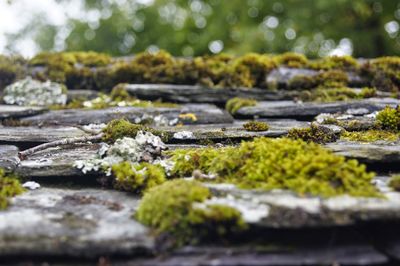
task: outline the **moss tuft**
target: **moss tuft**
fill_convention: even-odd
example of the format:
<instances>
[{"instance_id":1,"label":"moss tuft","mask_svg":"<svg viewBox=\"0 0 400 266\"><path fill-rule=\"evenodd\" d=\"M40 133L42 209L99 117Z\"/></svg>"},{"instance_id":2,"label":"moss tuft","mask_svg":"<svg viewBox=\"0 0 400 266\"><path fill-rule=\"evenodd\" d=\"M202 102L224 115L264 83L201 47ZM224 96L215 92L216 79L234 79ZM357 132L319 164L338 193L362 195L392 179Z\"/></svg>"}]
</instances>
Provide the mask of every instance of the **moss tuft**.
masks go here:
<instances>
[{"instance_id":1,"label":"moss tuft","mask_svg":"<svg viewBox=\"0 0 400 266\"><path fill-rule=\"evenodd\" d=\"M5 173L4 169L0 169L0 210L6 209L9 204L9 198L13 197L20 194L24 192L24 189L20 184L18 180L15 176L9 175Z\"/></svg>"},{"instance_id":2,"label":"moss tuft","mask_svg":"<svg viewBox=\"0 0 400 266\"><path fill-rule=\"evenodd\" d=\"M268 190L275 189L288 189L303 195L316 195L326 197L344 194L355 196L364 196L371 197L381 195L371 183L374 174L366 171L365 165L359 165L356 160L347 160L341 156L335 155L330 151L314 143L307 143L302 140L257 138L253 141L244 142L238 147L227 147L218 149L208 148L184 150L176 150L172 152L172 160L176 163L172 174L178 177L191 175L194 170L199 170L203 172L218 175L214 182L226 182L235 184L243 188L255 188Z\"/></svg>"},{"instance_id":3,"label":"moss tuft","mask_svg":"<svg viewBox=\"0 0 400 266\"><path fill-rule=\"evenodd\" d=\"M257 102L256 100L243 98L236 97L227 101L225 108L229 113L234 114L241 108L244 107L254 106L258 103Z\"/></svg>"},{"instance_id":4,"label":"moss tuft","mask_svg":"<svg viewBox=\"0 0 400 266\"><path fill-rule=\"evenodd\" d=\"M236 232L241 231L246 228L246 226L237 210L230 207L221 205L197 206L211 197L210 190L199 183L195 181L178 180L174 180L168 181L161 185L153 188L145 193L136 214L136 219L146 225L152 227L157 235L163 234L172 237L175 241L175 246L179 246L185 244L195 244L201 241L227 237Z\"/></svg>"},{"instance_id":5,"label":"moss tuft","mask_svg":"<svg viewBox=\"0 0 400 266\"><path fill-rule=\"evenodd\" d=\"M112 173L115 178L114 183L114 188L120 190L138 193L144 191L161 184L166 181L166 175L164 169L160 166L147 163L142 163L135 165L125 161L117 164L112 165Z\"/></svg>"},{"instance_id":6,"label":"moss tuft","mask_svg":"<svg viewBox=\"0 0 400 266\"><path fill-rule=\"evenodd\" d=\"M290 52L287 52L280 55L275 56L274 58L277 64L280 65L284 65L291 68L302 68L307 67L308 63L308 59L302 54Z\"/></svg>"},{"instance_id":7,"label":"moss tuft","mask_svg":"<svg viewBox=\"0 0 400 266\"><path fill-rule=\"evenodd\" d=\"M264 122L256 121L250 121L244 124L243 123L243 128L248 131L256 131L254 132L261 131L267 131L269 128L268 124Z\"/></svg>"},{"instance_id":8,"label":"moss tuft","mask_svg":"<svg viewBox=\"0 0 400 266\"><path fill-rule=\"evenodd\" d=\"M400 191L400 175L394 175L389 181L389 186L395 190L398 191Z\"/></svg>"},{"instance_id":9,"label":"moss tuft","mask_svg":"<svg viewBox=\"0 0 400 266\"><path fill-rule=\"evenodd\" d=\"M16 56L8 56L0 55L0 89L2 89L16 81L19 78L23 76L24 72L24 67L25 61L22 57Z\"/></svg>"},{"instance_id":10,"label":"moss tuft","mask_svg":"<svg viewBox=\"0 0 400 266\"><path fill-rule=\"evenodd\" d=\"M341 69L356 69L360 68L358 63L353 57L349 56L330 56L332 57L327 57L317 60L313 61L309 63L310 68L320 70Z\"/></svg>"},{"instance_id":11,"label":"moss tuft","mask_svg":"<svg viewBox=\"0 0 400 266\"><path fill-rule=\"evenodd\" d=\"M398 140L400 136L398 133L394 133L393 131L378 130L370 129L372 130L354 132L350 132L346 131L341 134L341 138L344 139L352 141L367 142L373 142L381 140L386 141L396 141Z\"/></svg>"},{"instance_id":12,"label":"moss tuft","mask_svg":"<svg viewBox=\"0 0 400 266\"><path fill-rule=\"evenodd\" d=\"M396 131L400 129L400 105L396 108L392 108L388 106L387 107L378 113L376 117L376 123L377 127L384 129Z\"/></svg>"},{"instance_id":13,"label":"moss tuft","mask_svg":"<svg viewBox=\"0 0 400 266\"><path fill-rule=\"evenodd\" d=\"M307 142L323 143L327 143L336 141L339 137L330 130L323 126L319 126L315 124L311 124L311 126L307 128L294 128L289 130L288 133L287 137L291 139L299 139L303 140Z\"/></svg>"}]
</instances>

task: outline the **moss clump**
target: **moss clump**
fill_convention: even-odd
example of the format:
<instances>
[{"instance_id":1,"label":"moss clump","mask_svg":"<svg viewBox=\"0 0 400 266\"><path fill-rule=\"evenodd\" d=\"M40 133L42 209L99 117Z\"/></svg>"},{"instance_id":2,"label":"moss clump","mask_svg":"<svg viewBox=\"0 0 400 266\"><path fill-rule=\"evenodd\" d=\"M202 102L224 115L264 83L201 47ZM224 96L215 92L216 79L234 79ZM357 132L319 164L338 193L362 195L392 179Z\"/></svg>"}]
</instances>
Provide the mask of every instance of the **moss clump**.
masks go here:
<instances>
[{"instance_id":1,"label":"moss clump","mask_svg":"<svg viewBox=\"0 0 400 266\"><path fill-rule=\"evenodd\" d=\"M0 89L2 89L11 84L19 78L23 76L25 60L21 57L17 56L8 56L0 55Z\"/></svg>"},{"instance_id":2,"label":"moss clump","mask_svg":"<svg viewBox=\"0 0 400 266\"><path fill-rule=\"evenodd\" d=\"M166 181L166 175L164 170L161 166L148 163L132 164L127 161L112 165L112 173L115 178L114 183L114 188L120 190L138 193L149 189L153 187L161 184Z\"/></svg>"},{"instance_id":3,"label":"moss clump","mask_svg":"<svg viewBox=\"0 0 400 266\"><path fill-rule=\"evenodd\" d=\"M103 141L108 142L112 142L116 140L124 137L128 137L135 138L138 132L141 131L148 131L146 127L142 125L130 123L128 120L124 119L116 119L111 121L107 124L107 125L103 130Z\"/></svg>"},{"instance_id":4,"label":"moss clump","mask_svg":"<svg viewBox=\"0 0 400 266\"><path fill-rule=\"evenodd\" d=\"M330 70L328 71L322 72L314 76L308 76L300 75L296 76L289 80L288 85L288 89L296 90L300 89L322 88L320 89L334 88L345 87L349 84L349 79L347 74L341 70Z\"/></svg>"},{"instance_id":5,"label":"moss clump","mask_svg":"<svg viewBox=\"0 0 400 266\"><path fill-rule=\"evenodd\" d=\"M258 103L257 102L256 100L243 98L236 97L227 101L225 108L229 113L234 114L241 108L244 107L254 106Z\"/></svg>"},{"instance_id":6,"label":"moss clump","mask_svg":"<svg viewBox=\"0 0 400 266\"><path fill-rule=\"evenodd\" d=\"M323 126L319 126L315 124L311 124L311 126L307 128L294 128L289 130L288 133L287 137L291 139L300 139L307 142L323 143L327 143L336 141L339 137L337 135L327 128Z\"/></svg>"},{"instance_id":7,"label":"moss clump","mask_svg":"<svg viewBox=\"0 0 400 266\"><path fill-rule=\"evenodd\" d=\"M309 67L313 69L320 70L342 69L356 69L360 68L358 63L353 57L349 56L330 56L332 57L327 57L317 60L313 61L309 63Z\"/></svg>"},{"instance_id":8,"label":"moss clump","mask_svg":"<svg viewBox=\"0 0 400 266\"><path fill-rule=\"evenodd\" d=\"M172 133L169 133L165 131L159 130L154 129L140 124L134 124L123 118L121 119L115 119L109 122L103 130L102 129L103 135L102 140L106 142L112 143L116 140L124 137L128 137L135 138L139 131L145 131L150 132L155 135L160 137L165 143L172 137Z\"/></svg>"},{"instance_id":9,"label":"moss clump","mask_svg":"<svg viewBox=\"0 0 400 266\"><path fill-rule=\"evenodd\" d=\"M392 92L398 92L400 85L400 57L383 57L377 58L372 60L363 66L363 71L366 76L372 79L371 84L380 90Z\"/></svg>"},{"instance_id":10,"label":"moss clump","mask_svg":"<svg viewBox=\"0 0 400 266\"><path fill-rule=\"evenodd\" d=\"M389 181L389 186L395 190L398 191L400 191L400 175L394 175Z\"/></svg>"},{"instance_id":11,"label":"moss clump","mask_svg":"<svg viewBox=\"0 0 400 266\"><path fill-rule=\"evenodd\" d=\"M293 140L285 138L279 139L258 138L253 141L244 142L238 147L229 147L217 149L209 148L173 151L172 160L176 163L172 173L178 176L189 176L195 170L200 170L205 173L217 174L216 182L227 182L236 184L243 188L255 188L268 190L275 189L288 189L303 195L316 195L326 197L344 194L355 196L365 196L369 197L381 195L371 183L374 174L367 172L364 165L359 165L356 160L347 160L343 157L335 155L330 151L314 143L308 143L301 140Z\"/></svg>"},{"instance_id":12,"label":"moss clump","mask_svg":"<svg viewBox=\"0 0 400 266\"><path fill-rule=\"evenodd\" d=\"M280 55L278 55L274 57L275 60L278 65L284 65L291 68L303 68L308 66L308 60L304 55L296 53L291 52L287 52Z\"/></svg>"},{"instance_id":13,"label":"moss clump","mask_svg":"<svg viewBox=\"0 0 400 266\"><path fill-rule=\"evenodd\" d=\"M51 67L55 62L55 61L59 61L66 64L80 64L86 66L92 67L99 66L104 66L109 64L112 62L112 58L109 55L90 51L88 52L60 52L54 53L48 52L44 52L37 55L29 61L29 64L35 66L47 66Z\"/></svg>"},{"instance_id":14,"label":"moss clump","mask_svg":"<svg viewBox=\"0 0 400 266\"><path fill-rule=\"evenodd\" d=\"M372 88L367 87L363 88L362 88L361 92L358 94L359 98L365 99L366 98L371 98L377 96L377 92L376 88Z\"/></svg>"},{"instance_id":15,"label":"moss clump","mask_svg":"<svg viewBox=\"0 0 400 266\"><path fill-rule=\"evenodd\" d=\"M269 128L268 124L264 122L256 121L250 121L244 124L243 123L243 128L248 131L256 131L254 132L261 131L267 131Z\"/></svg>"},{"instance_id":16,"label":"moss clump","mask_svg":"<svg viewBox=\"0 0 400 266\"><path fill-rule=\"evenodd\" d=\"M172 180L151 189L145 193L136 214L136 219L146 225L152 227L157 235L163 234L174 238L176 247L187 243L195 244L201 241L227 237L236 232L244 230L246 226L237 210L227 206L219 205L201 206L195 206L204 203L211 195L210 190L199 183L195 181L177 180Z\"/></svg>"},{"instance_id":17,"label":"moss clump","mask_svg":"<svg viewBox=\"0 0 400 266\"><path fill-rule=\"evenodd\" d=\"M400 130L400 105L396 108L392 108L388 106L387 107L378 113L376 117L376 123L377 127L384 129L398 131L396 130Z\"/></svg>"},{"instance_id":18,"label":"moss clump","mask_svg":"<svg viewBox=\"0 0 400 266\"><path fill-rule=\"evenodd\" d=\"M5 169L0 169L0 210L6 209L9 204L9 198L13 197L20 194L24 192L23 188L20 184L18 180L15 176L7 175L6 174L4 170Z\"/></svg>"},{"instance_id":19,"label":"moss clump","mask_svg":"<svg viewBox=\"0 0 400 266\"><path fill-rule=\"evenodd\" d=\"M398 140L400 136L399 134L392 131L381 130L377 130L371 129L372 130L354 132L350 132L346 131L342 133L341 138L344 139L352 141L367 142L373 142L381 140L386 141L396 141Z\"/></svg>"}]
</instances>

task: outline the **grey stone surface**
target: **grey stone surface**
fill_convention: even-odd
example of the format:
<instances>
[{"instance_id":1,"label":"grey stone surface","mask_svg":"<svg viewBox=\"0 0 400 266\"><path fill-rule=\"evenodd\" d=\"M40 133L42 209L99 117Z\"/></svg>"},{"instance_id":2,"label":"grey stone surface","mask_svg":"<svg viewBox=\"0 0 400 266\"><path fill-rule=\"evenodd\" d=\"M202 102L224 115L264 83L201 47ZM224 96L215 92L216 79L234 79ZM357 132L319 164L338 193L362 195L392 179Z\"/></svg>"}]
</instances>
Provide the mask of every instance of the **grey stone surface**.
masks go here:
<instances>
[{"instance_id":1,"label":"grey stone surface","mask_svg":"<svg viewBox=\"0 0 400 266\"><path fill-rule=\"evenodd\" d=\"M0 126L0 143L4 144L7 143L17 144L32 143L44 143L71 137L79 137L87 135L85 132L75 127L36 127L32 126L26 127L4 127Z\"/></svg>"},{"instance_id":2,"label":"grey stone surface","mask_svg":"<svg viewBox=\"0 0 400 266\"><path fill-rule=\"evenodd\" d=\"M34 115L44 112L46 109L42 107L25 106L9 105L0 105L0 119L13 118L17 118Z\"/></svg>"},{"instance_id":3,"label":"grey stone surface","mask_svg":"<svg viewBox=\"0 0 400 266\"><path fill-rule=\"evenodd\" d=\"M2 168L9 171L13 171L16 167L20 160L19 161L18 154L19 150L18 147L11 145L0 145L0 168Z\"/></svg>"},{"instance_id":4,"label":"grey stone surface","mask_svg":"<svg viewBox=\"0 0 400 266\"><path fill-rule=\"evenodd\" d=\"M321 113L344 113L350 109L355 109L364 108L370 112L378 111L388 106L394 107L400 104L400 100L389 98L371 98L369 99L337 102L325 103L304 102L306 103L287 101L270 101L258 102L256 106L240 108L236 113L237 116L250 117L256 116L261 117L288 117L292 118L317 116Z\"/></svg>"},{"instance_id":5,"label":"grey stone surface","mask_svg":"<svg viewBox=\"0 0 400 266\"><path fill-rule=\"evenodd\" d=\"M150 108L128 107L116 107L96 110L84 109L57 110L48 112L44 114L22 119L22 121L31 123L33 125L38 125L42 124L49 125L81 125L106 123L114 119L125 118L133 122L137 119L142 119L144 115L153 117L161 115L168 119L170 121L179 119L184 123L203 124L226 123L231 123L234 119L224 110L220 109L213 105L201 104L189 104L174 108ZM188 120L180 119L178 115L187 114L193 114L196 116L196 120Z\"/></svg>"},{"instance_id":6,"label":"grey stone surface","mask_svg":"<svg viewBox=\"0 0 400 266\"><path fill-rule=\"evenodd\" d=\"M99 92L94 90L85 90L81 89L83 90L69 90L67 93L67 101L70 102L74 100L79 100L86 99L88 100L96 98L99 94Z\"/></svg>"},{"instance_id":7,"label":"grey stone surface","mask_svg":"<svg viewBox=\"0 0 400 266\"><path fill-rule=\"evenodd\" d=\"M372 164L377 163L389 163L393 165L398 165L400 162L400 142L395 142L391 143L383 141L380 141L372 143L362 143L351 141L340 140L340 141L333 143L326 144L326 147L332 150L337 154L342 155L348 158L358 159L360 162Z\"/></svg>"},{"instance_id":8,"label":"grey stone surface","mask_svg":"<svg viewBox=\"0 0 400 266\"><path fill-rule=\"evenodd\" d=\"M166 101L185 103L215 103L222 104L234 97L253 98L259 100L280 100L291 99L298 94L292 91L286 91L282 90L278 91L273 91L265 89L253 88L210 88L193 85L156 84L155 84L126 84L124 86L129 93L141 99L147 99L151 100L162 99Z\"/></svg>"},{"instance_id":9,"label":"grey stone surface","mask_svg":"<svg viewBox=\"0 0 400 266\"><path fill-rule=\"evenodd\" d=\"M288 84L291 79L297 76L307 76L311 77L317 75L320 71L309 69L293 68L283 67L278 67L269 73L266 78L267 84L272 87L276 86L285 88ZM348 76L350 86L356 87L359 86L365 86L368 84L368 80L360 76L354 72L346 72Z\"/></svg>"},{"instance_id":10,"label":"grey stone surface","mask_svg":"<svg viewBox=\"0 0 400 266\"><path fill-rule=\"evenodd\" d=\"M325 198L306 196L300 196L288 191L278 190L266 191L237 189L234 185L216 184L218 185L209 185L214 193L216 197L213 202L234 206L241 211L244 218L248 223L262 227L273 228L287 228L298 229L356 225L361 222L392 221L398 221L400 218L400 193L389 190L383 193L384 198L369 198L353 197L345 195L329 198Z\"/></svg>"},{"instance_id":11,"label":"grey stone surface","mask_svg":"<svg viewBox=\"0 0 400 266\"><path fill-rule=\"evenodd\" d=\"M4 257L11 256L26 257L55 256L89 258L94 258L111 254L115 255L138 256L149 252L153 247L153 239L149 237L147 229L133 219L132 215L138 203L138 198L121 192L95 189L43 188L27 192L12 199L12 205L6 210L0 212L0 261L5 261Z\"/></svg>"},{"instance_id":12,"label":"grey stone surface","mask_svg":"<svg viewBox=\"0 0 400 266\"><path fill-rule=\"evenodd\" d=\"M388 262L388 258L368 244L359 244L357 245L349 245L326 247L317 246L305 247L297 249L292 247L276 251L265 252L254 249L243 250L233 247L217 247L211 246L207 248L196 247L156 259L139 260L135 260L122 263L116 263L115 265L120 266L124 265L129 266L190 266L261 266L293 266L348 265L356 266L357 265L383 265Z\"/></svg>"},{"instance_id":13,"label":"grey stone surface","mask_svg":"<svg viewBox=\"0 0 400 266\"><path fill-rule=\"evenodd\" d=\"M21 161L16 168L16 172L23 177L77 177L85 175L81 171L74 166L74 162L78 160L94 158L96 155L99 147L96 143L92 145L88 144L83 144L71 147L57 147L44 150L30 156L25 160Z\"/></svg>"}]
</instances>

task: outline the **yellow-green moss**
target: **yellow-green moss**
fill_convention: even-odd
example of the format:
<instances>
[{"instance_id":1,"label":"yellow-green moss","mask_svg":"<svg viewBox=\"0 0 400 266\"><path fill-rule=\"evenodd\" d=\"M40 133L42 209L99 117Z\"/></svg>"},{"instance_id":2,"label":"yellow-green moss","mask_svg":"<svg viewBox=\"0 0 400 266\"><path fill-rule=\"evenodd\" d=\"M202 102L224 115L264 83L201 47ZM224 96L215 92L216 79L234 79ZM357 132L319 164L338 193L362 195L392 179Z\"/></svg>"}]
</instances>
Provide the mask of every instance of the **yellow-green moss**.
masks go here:
<instances>
[{"instance_id":1,"label":"yellow-green moss","mask_svg":"<svg viewBox=\"0 0 400 266\"><path fill-rule=\"evenodd\" d=\"M365 166L360 164L355 160L347 160L341 156L335 155L330 151L314 143L309 143L299 140L293 140L285 138L279 139L258 138L252 141L244 142L238 147L192 149L188 150L176 150L172 152L172 159L175 163L172 174L178 177L191 175L194 170L218 175L214 182L224 182L233 183L243 188L255 188L268 190L273 189L288 189L303 195L316 195L326 197L344 194L355 196L364 196L371 197L381 195L371 183L374 173L367 172Z\"/></svg>"},{"instance_id":2,"label":"yellow-green moss","mask_svg":"<svg viewBox=\"0 0 400 266\"><path fill-rule=\"evenodd\" d=\"M213 240L229 237L233 234L244 230L246 226L237 210L227 206L219 205L212 205L205 207L197 207L196 204L200 204L211 197L210 190L199 183L195 181L177 180L172 180L151 189L145 193L135 216L138 221L154 229L157 235L163 234L173 238L175 246L179 246L185 244L195 244L204 240Z\"/></svg>"},{"instance_id":3,"label":"yellow-green moss","mask_svg":"<svg viewBox=\"0 0 400 266\"><path fill-rule=\"evenodd\" d=\"M294 77L289 80L288 85L288 89L309 89L318 87L319 88L329 88L346 87L349 82L349 79L347 74L341 70L327 70L329 71L322 72L314 76L310 76L300 75Z\"/></svg>"},{"instance_id":4,"label":"yellow-green moss","mask_svg":"<svg viewBox=\"0 0 400 266\"><path fill-rule=\"evenodd\" d=\"M399 134L392 131L369 129L371 130L364 131L350 132L346 131L341 134L341 138L344 139L352 141L367 142L373 142L381 140L388 141L396 141L398 140L400 136Z\"/></svg>"},{"instance_id":5,"label":"yellow-green moss","mask_svg":"<svg viewBox=\"0 0 400 266\"><path fill-rule=\"evenodd\" d=\"M363 70L366 75L372 80L371 82L373 86L378 88L380 90L392 92L399 92L400 82L400 57L381 57L369 61L368 63L363 66Z\"/></svg>"},{"instance_id":6,"label":"yellow-green moss","mask_svg":"<svg viewBox=\"0 0 400 266\"><path fill-rule=\"evenodd\" d=\"M362 88L361 92L358 94L359 98L371 98L377 96L377 92L376 88L365 87L363 88Z\"/></svg>"},{"instance_id":7,"label":"yellow-green moss","mask_svg":"<svg viewBox=\"0 0 400 266\"><path fill-rule=\"evenodd\" d=\"M14 82L18 78L22 77L24 72L24 67L25 61L22 57L16 56L6 56L0 55L0 89L4 88L8 85Z\"/></svg>"},{"instance_id":8,"label":"yellow-green moss","mask_svg":"<svg viewBox=\"0 0 400 266\"><path fill-rule=\"evenodd\" d=\"M16 177L12 175L7 175L4 170L0 168L0 210L6 209L9 204L9 199L24 192L23 188Z\"/></svg>"},{"instance_id":9,"label":"yellow-green moss","mask_svg":"<svg viewBox=\"0 0 400 266\"><path fill-rule=\"evenodd\" d=\"M393 175L389 181L389 186L395 190L398 191L400 191L400 175L394 175L394 177Z\"/></svg>"},{"instance_id":10,"label":"yellow-green moss","mask_svg":"<svg viewBox=\"0 0 400 266\"><path fill-rule=\"evenodd\" d=\"M339 138L333 132L329 130L322 126L318 126L314 124L311 124L311 126L306 128L293 128L288 131L288 133L287 137L291 139L300 139L306 141L306 142L325 143L333 142L337 140Z\"/></svg>"},{"instance_id":11,"label":"yellow-green moss","mask_svg":"<svg viewBox=\"0 0 400 266\"><path fill-rule=\"evenodd\" d=\"M309 67L313 69L321 70L340 69L356 69L360 68L358 63L353 57L349 56L329 56L331 57L327 57L309 62Z\"/></svg>"},{"instance_id":12,"label":"yellow-green moss","mask_svg":"<svg viewBox=\"0 0 400 266\"><path fill-rule=\"evenodd\" d=\"M344 87L340 88L319 88L312 90L300 92L302 93L299 96L301 100L305 101L322 102L347 101L351 99L358 99L358 93L352 89Z\"/></svg>"},{"instance_id":13,"label":"yellow-green moss","mask_svg":"<svg viewBox=\"0 0 400 266\"><path fill-rule=\"evenodd\" d=\"M172 137L172 133L166 132L167 131L158 130L139 124L134 124L123 118L121 119L116 119L109 122L103 130L103 135L102 140L106 142L112 143L116 140L124 137L128 137L135 138L139 131L146 131L150 132L155 135L160 137L165 143Z\"/></svg>"},{"instance_id":14,"label":"yellow-green moss","mask_svg":"<svg viewBox=\"0 0 400 266\"><path fill-rule=\"evenodd\" d=\"M243 98L236 97L227 101L225 108L229 113L234 114L241 108L244 107L254 106L258 103L257 102L256 100Z\"/></svg>"},{"instance_id":15,"label":"yellow-green moss","mask_svg":"<svg viewBox=\"0 0 400 266\"><path fill-rule=\"evenodd\" d=\"M29 62L30 65L51 66L56 61L60 61L66 64L81 64L85 66L91 66L89 67L100 66L104 66L109 64L112 62L112 58L106 54L89 51L87 52L55 52L57 53L45 52L41 53L32 58Z\"/></svg>"},{"instance_id":16,"label":"yellow-green moss","mask_svg":"<svg viewBox=\"0 0 400 266\"><path fill-rule=\"evenodd\" d=\"M269 128L268 124L264 122L256 121L250 121L244 124L243 123L243 128L247 131L256 131L254 132L261 131L267 131Z\"/></svg>"},{"instance_id":17,"label":"yellow-green moss","mask_svg":"<svg viewBox=\"0 0 400 266\"><path fill-rule=\"evenodd\" d=\"M388 106L387 107L378 113L376 117L376 124L379 128L396 131L400 129L400 105L396 108L392 108Z\"/></svg>"},{"instance_id":18,"label":"yellow-green moss","mask_svg":"<svg viewBox=\"0 0 400 266\"><path fill-rule=\"evenodd\" d=\"M127 161L112 165L112 173L115 178L114 183L114 188L121 190L138 193L149 189L153 187L161 184L166 181L166 175L164 170L161 166L148 163L132 164Z\"/></svg>"},{"instance_id":19,"label":"yellow-green moss","mask_svg":"<svg viewBox=\"0 0 400 266\"><path fill-rule=\"evenodd\" d=\"M274 59L278 65L284 65L291 68L303 68L307 67L309 63L307 58L302 54L295 53L291 52L288 52L281 54L274 57Z\"/></svg>"}]
</instances>

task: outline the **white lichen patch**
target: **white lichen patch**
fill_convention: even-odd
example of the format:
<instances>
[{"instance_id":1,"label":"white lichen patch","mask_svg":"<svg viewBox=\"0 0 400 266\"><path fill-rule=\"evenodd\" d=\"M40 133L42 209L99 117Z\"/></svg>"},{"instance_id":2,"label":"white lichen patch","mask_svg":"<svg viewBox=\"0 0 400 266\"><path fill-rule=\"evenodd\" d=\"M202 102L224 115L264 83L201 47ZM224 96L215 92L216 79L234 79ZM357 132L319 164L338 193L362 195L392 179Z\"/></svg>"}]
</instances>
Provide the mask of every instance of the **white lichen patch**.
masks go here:
<instances>
[{"instance_id":1,"label":"white lichen patch","mask_svg":"<svg viewBox=\"0 0 400 266\"><path fill-rule=\"evenodd\" d=\"M166 149L166 146L158 136L156 136L149 132L139 131L135 138L124 137L124 138L116 140L113 145L102 144L95 158L87 160L76 160L74 166L82 170L83 173L94 171L104 171L107 175L111 175L111 169L112 165L125 161L129 162L133 164L143 162L161 162L161 152Z\"/></svg>"},{"instance_id":2,"label":"white lichen patch","mask_svg":"<svg viewBox=\"0 0 400 266\"><path fill-rule=\"evenodd\" d=\"M35 190L40 188L40 184L36 182L32 181L28 181L24 183L23 182L22 187L23 187L30 190Z\"/></svg>"},{"instance_id":3,"label":"white lichen patch","mask_svg":"<svg viewBox=\"0 0 400 266\"><path fill-rule=\"evenodd\" d=\"M174 133L173 138L178 139L190 139L194 138L194 136L193 132L189 131L182 131Z\"/></svg>"},{"instance_id":4,"label":"white lichen patch","mask_svg":"<svg viewBox=\"0 0 400 266\"><path fill-rule=\"evenodd\" d=\"M269 206L261 204L256 200L245 200L240 198L236 198L229 194L224 197L213 197L201 203L194 203L193 208L207 208L212 205L223 205L228 206L234 208L240 212L244 221L248 223L256 223L265 218L269 215L269 210L270 210Z\"/></svg>"},{"instance_id":5,"label":"white lichen patch","mask_svg":"<svg viewBox=\"0 0 400 266\"><path fill-rule=\"evenodd\" d=\"M35 80L30 77L18 81L10 85L5 88L4 93L3 99L5 103L9 104L13 104L27 106L40 106L61 105L65 105L67 101L66 87L64 85L50 81L42 82Z\"/></svg>"}]
</instances>

